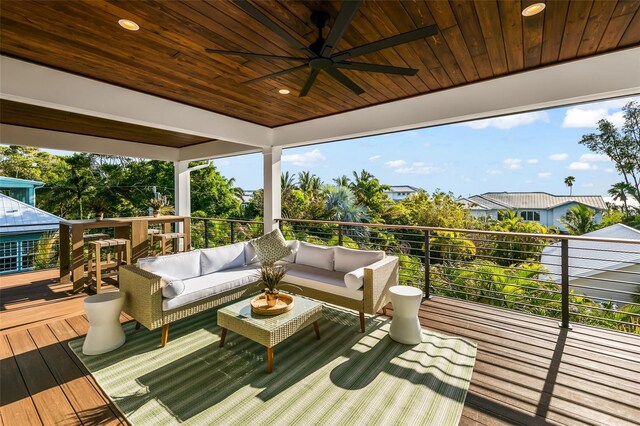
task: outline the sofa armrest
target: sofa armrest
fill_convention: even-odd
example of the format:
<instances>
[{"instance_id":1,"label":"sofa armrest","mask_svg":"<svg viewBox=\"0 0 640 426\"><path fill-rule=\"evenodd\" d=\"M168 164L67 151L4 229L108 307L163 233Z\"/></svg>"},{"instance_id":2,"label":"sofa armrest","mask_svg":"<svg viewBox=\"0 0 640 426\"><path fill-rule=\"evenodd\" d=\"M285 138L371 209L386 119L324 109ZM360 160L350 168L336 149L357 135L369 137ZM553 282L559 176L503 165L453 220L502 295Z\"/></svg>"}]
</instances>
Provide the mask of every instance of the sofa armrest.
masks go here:
<instances>
[{"instance_id":1,"label":"sofa armrest","mask_svg":"<svg viewBox=\"0 0 640 426\"><path fill-rule=\"evenodd\" d=\"M364 268L363 300L364 304L364 312L370 314L374 314L387 304L389 288L398 284L399 280L399 264L398 257L394 256L388 256L383 259L375 263Z\"/></svg>"},{"instance_id":2,"label":"sofa armrest","mask_svg":"<svg viewBox=\"0 0 640 426\"><path fill-rule=\"evenodd\" d=\"M132 265L129 265L120 267L119 278L120 291L124 292L126 296L123 311L150 330L160 327L163 323L162 300L162 292L161 277Z\"/></svg>"}]
</instances>

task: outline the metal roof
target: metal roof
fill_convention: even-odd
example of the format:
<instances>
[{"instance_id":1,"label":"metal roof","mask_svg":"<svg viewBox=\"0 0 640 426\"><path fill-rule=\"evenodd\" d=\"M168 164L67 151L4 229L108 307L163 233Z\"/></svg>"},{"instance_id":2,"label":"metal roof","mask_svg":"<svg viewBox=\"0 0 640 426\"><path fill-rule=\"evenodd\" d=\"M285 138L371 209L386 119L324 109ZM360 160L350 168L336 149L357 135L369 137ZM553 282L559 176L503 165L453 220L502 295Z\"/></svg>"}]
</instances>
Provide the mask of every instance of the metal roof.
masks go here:
<instances>
[{"instance_id":1,"label":"metal roof","mask_svg":"<svg viewBox=\"0 0 640 426\"><path fill-rule=\"evenodd\" d=\"M3 194L0 194L0 234L17 233L32 233L48 231L54 231L59 229L58 223L64 219L55 215L14 199Z\"/></svg>"},{"instance_id":2,"label":"metal roof","mask_svg":"<svg viewBox=\"0 0 640 426\"><path fill-rule=\"evenodd\" d=\"M24 186L22 187L33 186L39 187L44 185L44 182L23 179L15 178L4 176L0 176L0 185L7 184L11 185L11 187Z\"/></svg>"},{"instance_id":3,"label":"metal roof","mask_svg":"<svg viewBox=\"0 0 640 426\"><path fill-rule=\"evenodd\" d=\"M469 201L485 208L501 210L509 209L513 210L532 209L547 210L568 203L579 203L598 210L606 210L606 205L602 196L597 195L589 196L559 196L543 192L489 192L482 194L473 196L468 198Z\"/></svg>"},{"instance_id":4,"label":"metal roof","mask_svg":"<svg viewBox=\"0 0 640 426\"><path fill-rule=\"evenodd\" d=\"M393 185L389 185L389 190L384 192L390 193L388 192L415 192L420 190L420 188L418 188L408 185L401 185L395 186Z\"/></svg>"},{"instance_id":5,"label":"metal roof","mask_svg":"<svg viewBox=\"0 0 640 426\"><path fill-rule=\"evenodd\" d=\"M569 240L569 274L570 280L591 276L631 266L640 262L640 231L622 224L616 224L582 235L586 237L637 240L639 244L601 242L593 241ZM560 281L561 265L561 250L560 243L555 243L543 249L542 253L541 262L551 274L551 280Z\"/></svg>"}]
</instances>

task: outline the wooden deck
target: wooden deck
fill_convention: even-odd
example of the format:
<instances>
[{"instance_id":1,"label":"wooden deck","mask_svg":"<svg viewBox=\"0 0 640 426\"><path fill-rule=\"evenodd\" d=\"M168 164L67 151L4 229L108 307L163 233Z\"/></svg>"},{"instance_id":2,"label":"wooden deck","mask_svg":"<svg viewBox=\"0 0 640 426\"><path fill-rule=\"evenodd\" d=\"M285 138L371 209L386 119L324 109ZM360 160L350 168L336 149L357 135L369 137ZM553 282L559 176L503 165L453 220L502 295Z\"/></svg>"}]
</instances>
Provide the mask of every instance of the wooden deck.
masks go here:
<instances>
[{"instance_id":1,"label":"wooden deck","mask_svg":"<svg viewBox=\"0 0 640 426\"><path fill-rule=\"evenodd\" d=\"M572 331L559 330L556 321L451 299L437 297L423 303L420 315L423 326L446 334L466 337L478 343L478 354L461 424L465 425L536 424L603 424L612 425L637 424L640 414L637 397L640 393L640 337L576 325ZM57 284L55 270L0 277L0 354L1 358L0 421L3 425L42 424L126 424L126 420L120 415L68 347L67 342L86 333L88 324L82 310L83 295L69 295L69 286Z\"/></svg>"}]
</instances>

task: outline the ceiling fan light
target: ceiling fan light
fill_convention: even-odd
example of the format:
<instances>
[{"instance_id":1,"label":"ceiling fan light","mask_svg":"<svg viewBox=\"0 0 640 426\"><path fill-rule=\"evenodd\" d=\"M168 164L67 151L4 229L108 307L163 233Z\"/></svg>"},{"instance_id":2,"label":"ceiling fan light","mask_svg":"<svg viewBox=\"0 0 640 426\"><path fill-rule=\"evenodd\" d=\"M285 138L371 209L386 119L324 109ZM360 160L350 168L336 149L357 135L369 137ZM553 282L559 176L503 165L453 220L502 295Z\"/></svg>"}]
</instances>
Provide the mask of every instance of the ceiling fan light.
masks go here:
<instances>
[{"instance_id":1,"label":"ceiling fan light","mask_svg":"<svg viewBox=\"0 0 640 426\"><path fill-rule=\"evenodd\" d=\"M139 26L138 24L133 21L126 19L119 19L118 24L123 28L130 31L138 31L140 27Z\"/></svg>"},{"instance_id":2,"label":"ceiling fan light","mask_svg":"<svg viewBox=\"0 0 640 426\"><path fill-rule=\"evenodd\" d=\"M290 94L290 90L286 89L282 89L278 90L278 93L283 95L287 95Z\"/></svg>"},{"instance_id":3,"label":"ceiling fan light","mask_svg":"<svg viewBox=\"0 0 640 426\"><path fill-rule=\"evenodd\" d=\"M530 5L523 9L522 14L523 16L527 17L535 15L541 12L545 9L546 5L545 3L535 3Z\"/></svg>"}]
</instances>

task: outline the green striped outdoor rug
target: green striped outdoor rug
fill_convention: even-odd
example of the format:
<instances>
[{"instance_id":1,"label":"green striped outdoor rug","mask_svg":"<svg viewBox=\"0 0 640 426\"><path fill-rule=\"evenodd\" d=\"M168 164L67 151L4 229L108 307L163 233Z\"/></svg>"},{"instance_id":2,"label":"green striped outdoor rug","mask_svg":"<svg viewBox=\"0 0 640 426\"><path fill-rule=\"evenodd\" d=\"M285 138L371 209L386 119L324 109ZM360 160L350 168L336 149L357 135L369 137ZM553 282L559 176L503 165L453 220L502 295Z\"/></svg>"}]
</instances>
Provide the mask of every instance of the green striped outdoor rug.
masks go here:
<instances>
[{"instance_id":1,"label":"green striped outdoor rug","mask_svg":"<svg viewBox=\"0 0 640 426\"><path fill-rule=\"evenodd\" d=\"M325 305L320 323L321 340L317 340L311 326L274 347L274 373L266 374L266 348L229 331L224 348L219 348L220 329L216 324L216 310L211 310L171 324L169 344L163 349L159 348L160 331L134 330L134 322L124 325L127 343L112 353L95 356L82 355L83 338L68 343L98 383L132 425L162 425L177 424L208 425L349 425L353 424L456 425L460 419L476 356L476 345L461 338L449 337L426 331L422 343L415 346L400 345L388 337L389 320L375 317L368 320L366 335L359 332L358 317L352 312Z\"/></svg>"}]
</instances>

